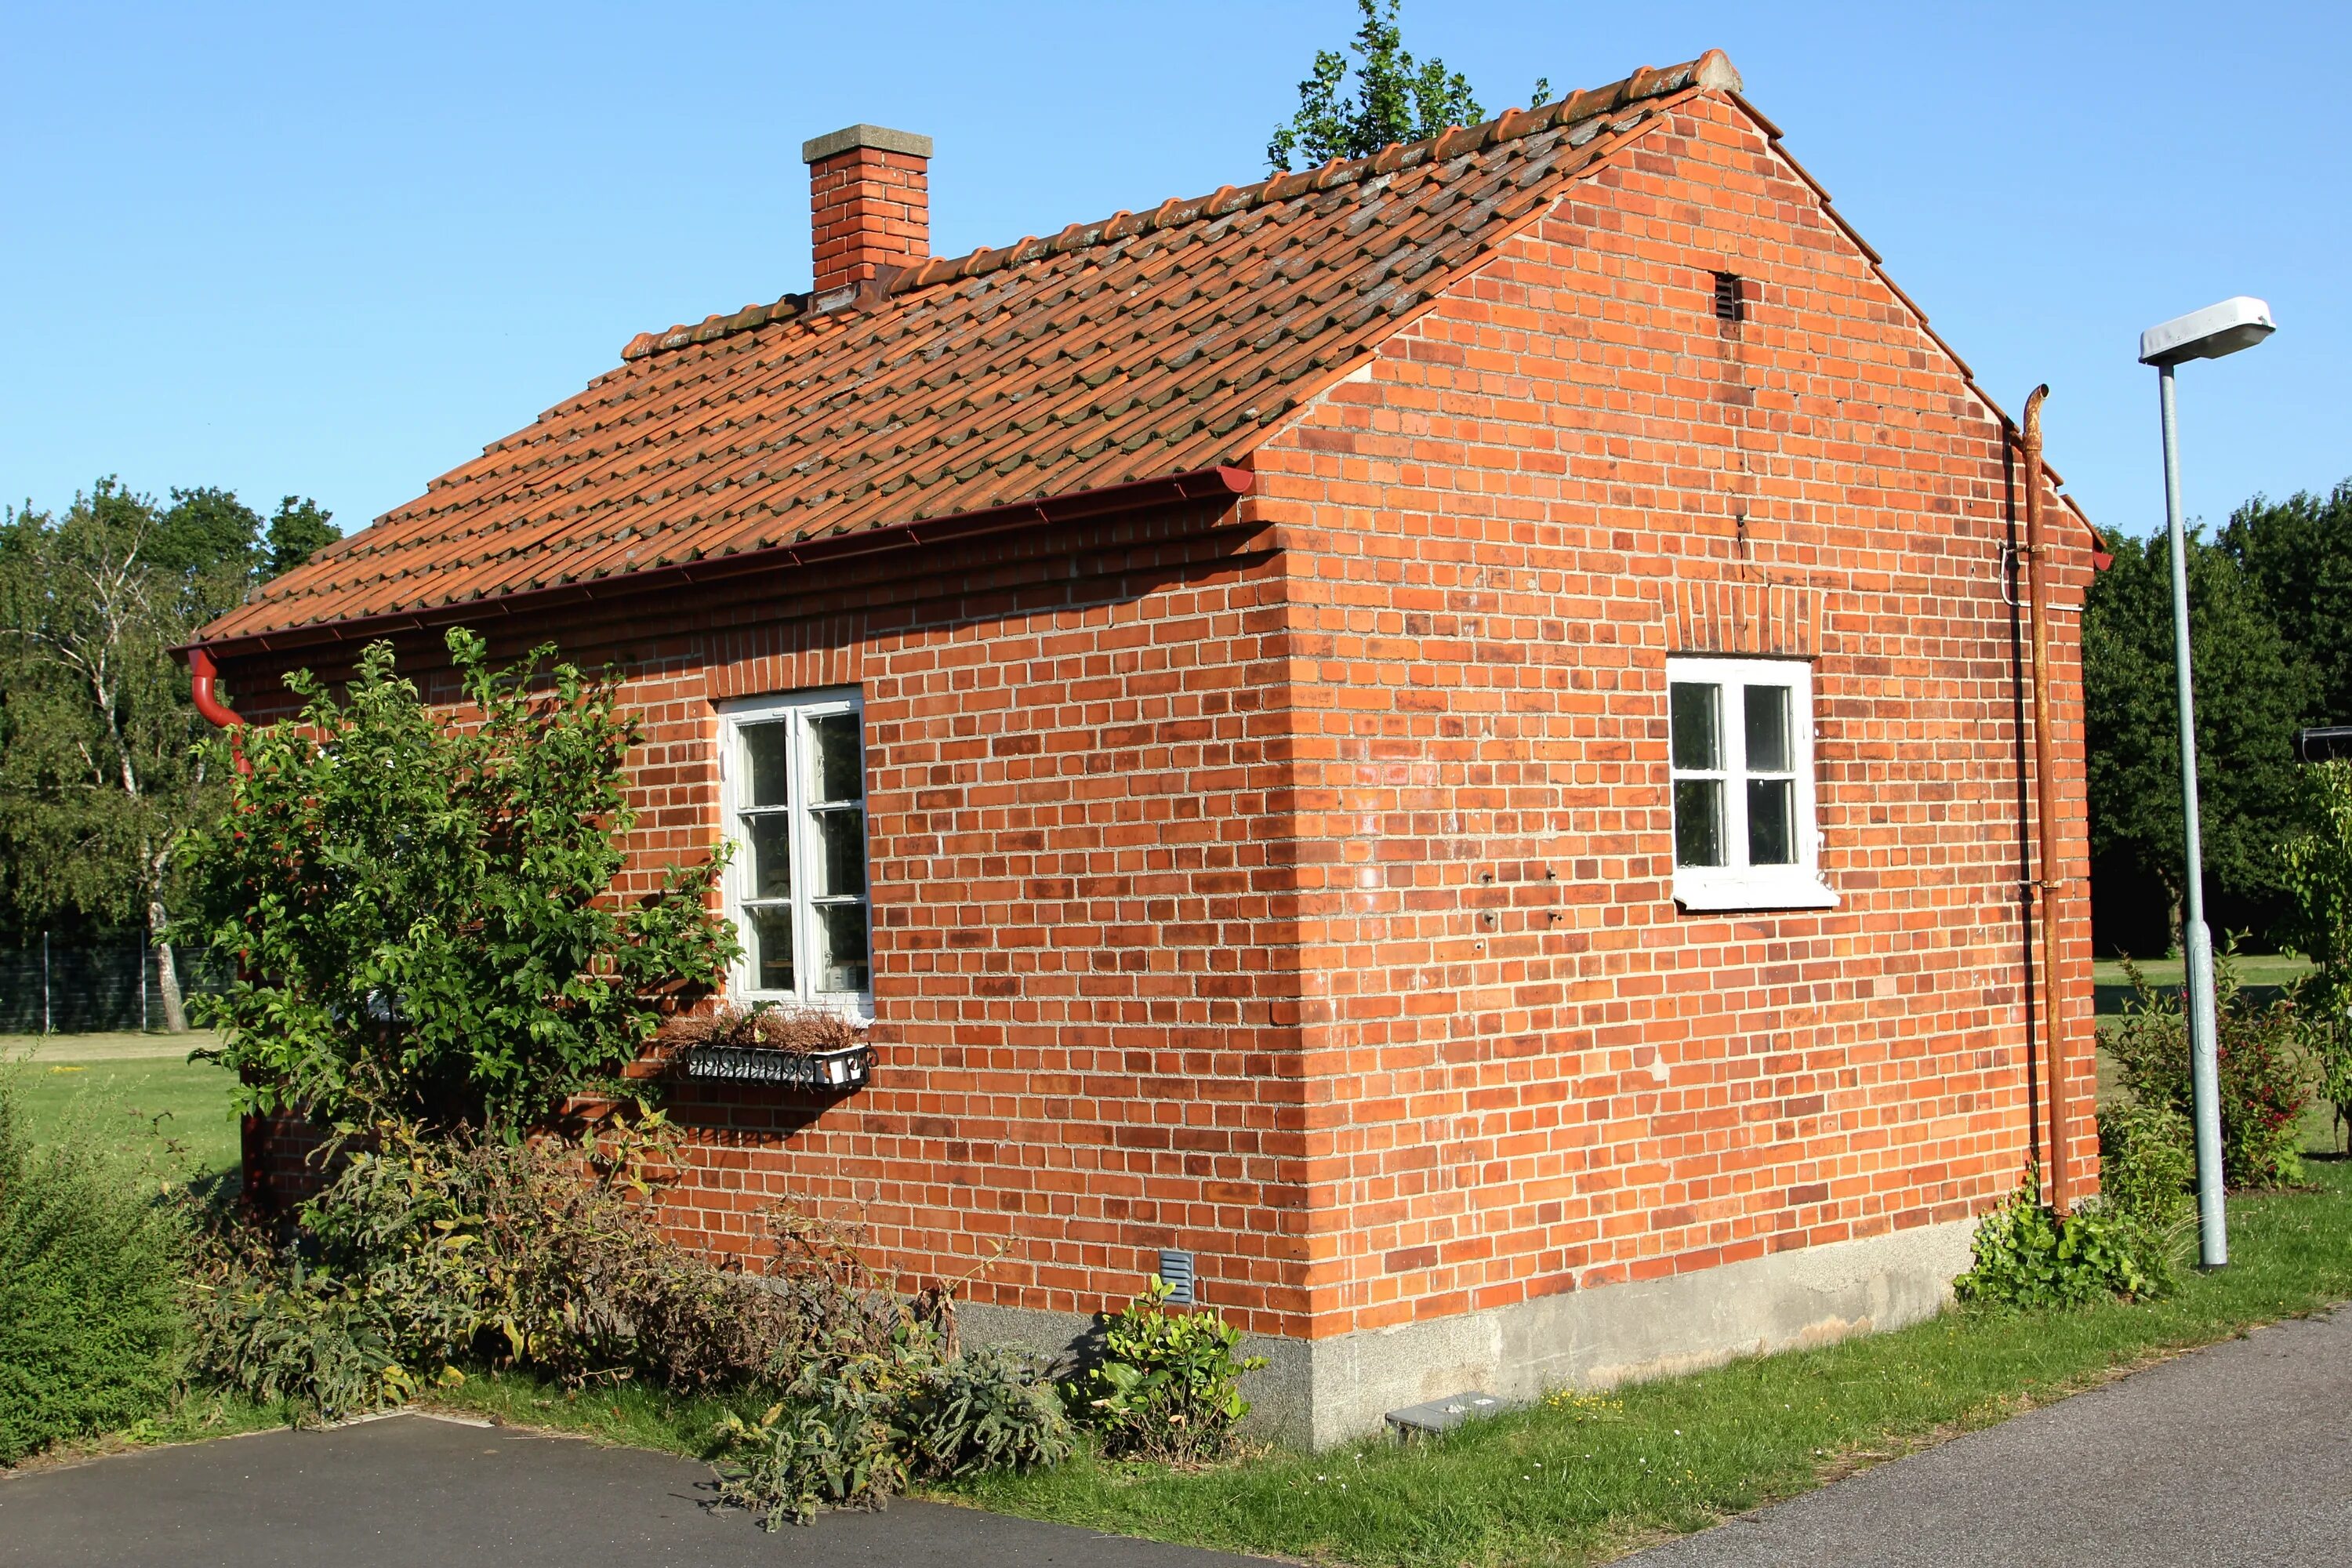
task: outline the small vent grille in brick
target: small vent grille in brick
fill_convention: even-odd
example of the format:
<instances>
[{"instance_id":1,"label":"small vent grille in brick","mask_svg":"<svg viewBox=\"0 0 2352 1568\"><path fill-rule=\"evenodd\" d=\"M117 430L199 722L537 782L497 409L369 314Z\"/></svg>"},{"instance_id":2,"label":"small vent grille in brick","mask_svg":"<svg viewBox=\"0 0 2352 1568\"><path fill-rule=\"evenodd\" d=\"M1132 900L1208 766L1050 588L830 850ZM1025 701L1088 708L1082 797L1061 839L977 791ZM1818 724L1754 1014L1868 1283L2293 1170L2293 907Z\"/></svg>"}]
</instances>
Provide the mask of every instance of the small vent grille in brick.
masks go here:
<instances>
[{"instance_id":1,"label":"small vent grille in brick","mask_svg":"<svg viewBox=\"0 0 2352 1568\"><path fill-rule=\"evenodd\" d=\"M1741 279L1738 275L1727 272L1714 273L1714 297L1716 316L1722 321L1736 323L1744 319L1744 306Z\"/></svg>"},{"instance_id":2,"label":"small vent grille in brick","mask_svg":"<svg viewBox=\"0 0 2352 1568\"><path fill-rule=\"evenodd\" d=\"M1170 1304L1188 1306L1195 1304L1195 1256L1192 1251L1162 1250L1159 1253L1159 1275L1171 1289Z\"/></svg>"}]
</instances>

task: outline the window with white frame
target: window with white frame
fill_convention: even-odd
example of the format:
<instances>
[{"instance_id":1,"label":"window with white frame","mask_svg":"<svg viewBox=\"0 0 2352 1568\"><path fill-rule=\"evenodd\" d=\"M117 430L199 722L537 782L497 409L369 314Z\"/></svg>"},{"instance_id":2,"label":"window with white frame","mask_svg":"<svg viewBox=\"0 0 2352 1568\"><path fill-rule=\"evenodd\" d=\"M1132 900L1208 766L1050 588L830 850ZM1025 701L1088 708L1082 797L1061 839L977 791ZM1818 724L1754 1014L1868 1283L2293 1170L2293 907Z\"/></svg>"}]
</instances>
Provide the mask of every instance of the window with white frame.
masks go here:
<instances>
[{"instance_id":1,"label":"window with white frame","mask_svg":"<svg viewBox=\"0 0 2352 1568\"><path fill-rule=\"evenodd\" d=\"M1675 900L1689 909L1705 910L1832 907L1838 901L1819 878L1813 777L1810 666L1795 660L1678 658L1668 659L1670 739Z\"/></svg>"},{"instance_id":2,"label":"window with white frame","mask_svg":"<svg viewBox=\"0 0 2352 1568\"><path fill-rule=\"evenodd\" d=\"M744 700L722 709L722 810L734 853L724 881L727 913L735 922L745 952L730 979L730 995L752 1002L793 1002L861 1017L870 1016L869 920L861 701L856 690L822 690Z\"/></svg>"}]
</instances>

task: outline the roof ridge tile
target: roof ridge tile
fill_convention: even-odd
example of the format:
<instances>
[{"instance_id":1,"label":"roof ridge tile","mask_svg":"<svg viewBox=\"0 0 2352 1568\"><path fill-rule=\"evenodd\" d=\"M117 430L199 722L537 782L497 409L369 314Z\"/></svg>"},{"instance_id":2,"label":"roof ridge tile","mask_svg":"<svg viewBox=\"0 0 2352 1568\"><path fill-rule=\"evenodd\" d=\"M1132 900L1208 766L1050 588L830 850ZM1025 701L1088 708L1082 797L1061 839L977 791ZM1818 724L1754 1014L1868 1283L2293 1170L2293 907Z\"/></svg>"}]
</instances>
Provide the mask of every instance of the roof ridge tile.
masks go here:
<instances>
[{"instance_id":1,"label":"roof ridge tile","mask_svg":"<svg viewBox=\"0 0 2352 1568\"><path fill-rule=\"evenodd\" d=\"M1665 68L1643 66L1617 81L1570 93L1548 105L1513 109L1473 126L1448 126L1433 137L1412 142L1392 142L1365 158L1331 160L1313 170L1280 172L1246 186L1223 185L1204 198L1168 198L1141 218L1124 209L1098 224L1072 223L1042 245L1034 235L1003 247L982 247L960 258L933 257L889 279L883 292L902 297L952 280L982 277L1050 256L1112 243L1138 233L1164 231L1223 215L1228 203L1238 212L1427 163L1434 169L1463 155L1564 126L1591 127L1570 144L1581 145L1601 130L1597 121L1632 103L1671 95L1691 86L1739 89L1739 76L1719 48L1682 65ZM807 294L789 294L772 303L710 316L694 326L677 325L662 332L639 333L622 350L625 362L750 331L807 313Z\"/></svg>"}]
</instances>

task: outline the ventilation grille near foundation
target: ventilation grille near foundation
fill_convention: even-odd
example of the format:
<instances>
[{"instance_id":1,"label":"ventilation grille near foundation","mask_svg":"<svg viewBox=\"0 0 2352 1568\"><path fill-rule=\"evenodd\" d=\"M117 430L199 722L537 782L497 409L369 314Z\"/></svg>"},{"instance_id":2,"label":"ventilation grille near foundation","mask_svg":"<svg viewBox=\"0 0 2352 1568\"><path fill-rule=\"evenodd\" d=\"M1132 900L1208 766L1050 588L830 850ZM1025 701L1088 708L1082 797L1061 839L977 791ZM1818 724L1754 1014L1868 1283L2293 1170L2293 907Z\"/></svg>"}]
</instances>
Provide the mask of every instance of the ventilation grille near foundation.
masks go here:
<instances>
[{"instance_id":1,"label":"ventilation grille near foundation","mask_svg":"<svg viewBox=\"0 0 2352 1568\"><path fill-rule=\"evenodd\" d=\"M1158 1253L1160 1277L1171 1289L1170 1304L1189 1306L1196 1304L1195 1278L1195 1256L1193 1252L1183 1250L1162 1250Z\"/></svg>"}]
</instances>

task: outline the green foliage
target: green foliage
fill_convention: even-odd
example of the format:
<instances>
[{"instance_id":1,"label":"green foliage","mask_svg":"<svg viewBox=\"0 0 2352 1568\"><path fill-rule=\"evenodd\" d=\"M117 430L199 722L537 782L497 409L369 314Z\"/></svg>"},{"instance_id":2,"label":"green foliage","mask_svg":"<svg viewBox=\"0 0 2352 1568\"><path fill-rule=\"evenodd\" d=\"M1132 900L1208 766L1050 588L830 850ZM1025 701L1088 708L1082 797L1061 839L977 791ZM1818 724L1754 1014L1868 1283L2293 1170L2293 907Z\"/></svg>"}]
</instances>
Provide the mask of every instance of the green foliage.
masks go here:
<instances>
[{"instance_id":1,"label":"green foliage","mask_svg":"<svg viewBox=\"0 0 2352 1568\"><path fill-rule=\"evenodd\" d=\"M192 706L185 675L168 651L287 562L334 536L326 513L307 500L283 507L268 552L259 542L260 518L226 489L176 489L166 507L104 479L60 514L12 510L0 526L0 927L160 925L159 906L173 901L172 846L180 829L217 809L220 775L194 747L208 730Z\"/></svg>"},{"instance_id":2,"label":"green foliage","mask_svg":"<svg viewBox=\"0 0 2352 1568\"><path fill-rule=\"evenodd\" d=\"M931 1362L909 1384L898 1421L917 1476L926 1479L950 1479L994 1469L1049 1467L1066 1460L1073 1447L1069 1426L1053 1392L1025 1359L1002 1347L981 1346Z\"/></svg>"},{"instance_id":3,"label":"green foliage","mask_svg":"<svg viewBox=\"0 0 2352 1568\"><path fill-rule=\"evenodd\" d=\"M804 1522L823 1507L880 1509L913 1479L946 1479L993 1469L1049 1467L1068 1458L1074 1446L1066 1419L1025 1360L991 1346L948 1355L937 1335L908 1322L885 1346L844 1359L819 1357L806 1361L781 1399L753 1421L731 1415L720 1422L721 1499L759 1512L771 1531L786 1521Z\"/></svg>"},{"instance_id":4,"label":"green foliage","mask_svg":"<svg viewBox=\"0 0 2352 1568\"><path fill-rule=\"evenodd\" d=\"M2224 1178L2231 1190L2284 1185L2304 1179L2299 1123L2313 1092L2311 1066L2301 1038L2304 1029L2296 1002L2284 999L2262 1005L2248 996L2227 953L2216 960L2217 1051ZM2168 1110L2185 1121L2193 1117L2188 1029L2179 992L2153 987L2135 964L2129 967L2135 997L2126 1004L2122 1024L2106 1041L2135 1100Z\"/></svg>"},{"instance_id":5,"label":"green foliage","mask_svg":"<svg viewBox=\"0 0 2352 1568\"><path fill-rule=\"evenodd\" d=\"M342 700L305 671L289 679L305 706L296 720L247 731L250 775L236 779L226 814L187 837L194 931L240 966L240 979L205 1009L225 1037L218 1058L245 1076L257 1108L299 1103L326 1121L363 1122L375 1117L476 1122L509 1131L546 1114L565 1094L606 1083L654 1035L665 1008L716 984L736 951L733 928L707 907L724 856L667 870L661 892L626 905L609 896L633 822L623 767L638 732L610 680L593 680L543 647L512 669L493 670L481 638L454 628L446 639L469 712L462 724L443 720L395 670L388 644L368 647Z\"/></svg>"},{"instance_id":6,"label":"green foliage","mask_svg":"<svg viewBox=\"0 0 2352 1568\"><path fill-rule=\"evenodd\" d=\"M2286 845L2285 879L2294 902L2284 932L2288 943L2312 960L2316 969L2297 995L2298 1016L2318 1081L2318 1091L2334 1106L2339 1123L2352 1121L2352 763L2331 762L2311 768L2306 828Z\"/></svg>"},{"instance_id":7,"label":"green foliage","mask_svg":"<svg viewBox=\"0 0 2352 1568\"><path fill-rule=\"evenodd\" d=\"M183 1325L175 1302L184 1228L171 1201L135 1184L88 1148L68 1142L34 1151L18 1122L12 1082L0 1072L0 1465L6 1465L55 1441L130 1425L163 1408L177 1373Z\"/></svg>"},{"instance_id":8,"label":"green foliage","mask_svg":"<svg viewBox=\"0 0 2352 1568\"><path fill-rule=\"evenodd\" d=\"M262 1400L286 1399L320 1418L401 1400L457 1363L523 1365L574 1384L637 1375L681 1392L742 1387L819 1352L885 1342L904 1314L887 1292L845 1284L822 1263L761 1279L683 1250L660 1231L653 1194L675 1163L675 1133L657 1113L644 1113L584 1139L435 1137L397 1122L373 1128L368 1145L349 1150L334 1180L302 1209L294 1244L279 1247L241 1224L223 1224L207 1236L191 1300L200 1327L199 1369Z\"/></svg>"},{"instance_id":9,"label":"green foliage","mask_svg":"<svg viewBox=\"0 0 2352 1568\"><path fill-rule=\"evenodd\" d=\"M1178 1313L1166 1308L1172 1289L1155 1273L1143 1294L1103 1322L1104 1345L1100 1359L1066 1390L1071 1402L1102 1434L1106 1452L1177 1463L1197 1463L1224 1453L1236 1424L1250 1409L1238 1386L1241 1374L1265 1366L1265 1358L1238 1356L1240 1332L1213 1310Z\"/></svg>"},{"instance_id":10,"label":"green foliage","mask_svg":"<svg viewBox=\"0 0 2352 1568\"><path fill-rule=\"evenodd\" d=\"M2119 1213L2158 1232L2186 1218L2193 1207L2195 1172L2193 1130L2187 1117L2170 1105L2126 1098L2097 1110L2102 1197Z\"/></svg>"},{"instance_id":11,"label":"green foliage","mask_svg":"<svg viewBox=\"0 0 2352 1568\"><path fill-rule=\"evenodd\" d=\"M2314 675L2274 623L2268 605L2231 552L2191 533L2187 554L2194 634L2200 807L2208 893L2225 912L2265 925L2284 901L2276 850L2296 816L2299 793L2292 735L2311 707ZM2114 565L2095 577L2085 603L2082 627L2091 839L2103 920L2115 942L2126 900L2178 907L2182 900L2182 830L2168 543L2159 538L2113 540ZM2146 947L2158 933L2141 932L2129 939Z\"/></svg>"},{"instance_id":12,"label":"green foliage","mask_svg":"<svg viewBox=\"0 0 2352 1568\"><path fill-rule=\"evenodd\" d=\"M194 1371L259 1401L285 1401L299 1420L322 1419L407 1401L426 1386L463 1387L466 1366L523 1369L577 1389L636 1380L683 1396L761 1394L774 1404L755 1422L730 1414L717 1431L726 1495L778 1522L828 1507L878 1507L913 1477L952 1478L993 1466L1057 1464L1072 1447L1066 1417L1024 1362L995 1350L955 1355L946 1335L865 1269L846 1236L784 1211L771 1215L778 1249L766 1269L726 1267L679 1247L661 1231L656 1196L677 1167L677 1132L655 1112L579 1137L516 1141L425 1135L411 1125L383 1124L305 1209L290 1244L226 1222L205 1235L189 1299L197 1328Z\"/></svg>"},{"instance_id":13,"label":"green foliage","mask_svg":"<svg viewBox=\"0 0 2352 1568\"><path fill-rule=\"evenodd\" d=\"M264 578L280 575L302 564L342 535L331 523L331 514L311 500L289 495L282 498L278 509L268 524L258 571Z\"/></svg>"},{"instance_id":14,"label":"green foliage","mask_svg":"<svg viewBox=\"0 0 2352 1568\"><path fill-rule=\"evenodd\" d=\"M2235 510L2219 536L2217 546L2233 558L2260 597L2297 664L2314 676L2308 718L2311 723L2352 723L2352 479L2347 479L2324 498L2303 491L2279 503L2257 495Z\"/></svg>"},{"instance_id":15,"label":"green foliage","mask_svg":"<svg viewBox=\"0 0 2352 1568\"><path fill-rule=\"evenodd\" d=\"M1972 1245L1972 1268L1954 1281L1955 1292L1966 1302L2021 1309L2084 1306L2114 1297L2135 1299L2157 1293L2162 1278L2147 1266L2147 1237L2132 1221L2111 1205L2090 1203L2061 1217L2041 1202L2038 1178L2030 1175L2027 1184L1979 1223Z\"/></svg>"},{"instance_id":16,"label":"green foliage","mask_svg":"<svg viewBox=\"0 0 2352 1568\"><path fill-rule=\"evenodd\" d=\"M1390 143L1433 137L1450 126L1477 123L1486 117L1467 79L1433 57L1423 63L1402 46L1399 0L1357 0L1362 21L1348 49L1356 56L1351 97L1349 93L1350 68L1346 53L1318 49L1310 76L1299 84L1300 105L1290 122L1276 129L1266 150L1270 167L1276 172L1292 169L1295 156L1314 166L1332 159L1368 156ZM1539 79L1531 101L1540 104L1549 98L1549 81Z\"/></svg>"},{"instance_id":17,"label":"green foliage","mask_svg":"<svg viewBox=\"0 0 2352 1568\"><path fill-rule=\"evenodd\" d=\"M720 1500L756 1511L772 1532L783 1521L806 1522L824 1507L878 1510L907 1487L908 1467L891 1420L898 1392L877 1362L861 1358L822 1377L804 1378L794 1385L794 1398L773 1405L754 1423L728 1416L718 1434L728 1456L720 1468Z\"/></svg>"}]
</instances>

